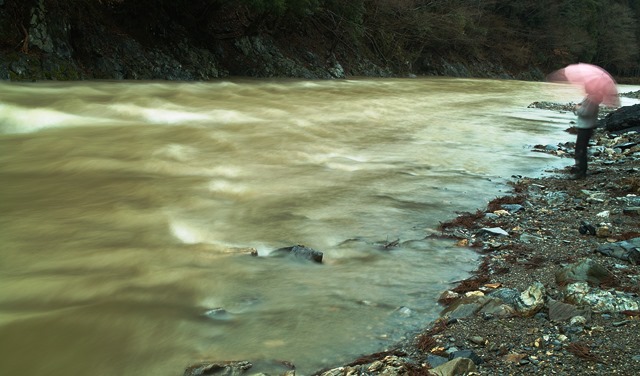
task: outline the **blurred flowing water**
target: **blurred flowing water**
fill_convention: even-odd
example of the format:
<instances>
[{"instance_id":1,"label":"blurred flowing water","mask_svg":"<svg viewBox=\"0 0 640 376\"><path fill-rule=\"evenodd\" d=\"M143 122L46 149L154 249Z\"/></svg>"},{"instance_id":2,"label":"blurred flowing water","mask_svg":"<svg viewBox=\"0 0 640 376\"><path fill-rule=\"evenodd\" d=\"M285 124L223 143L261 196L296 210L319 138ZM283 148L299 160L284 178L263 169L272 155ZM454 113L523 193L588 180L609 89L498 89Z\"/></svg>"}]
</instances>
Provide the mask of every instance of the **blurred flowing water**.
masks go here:
<instances>
[{"instance_id":1,"label":"blurred flowing water","mask_svg":"<svg viewBox=\"0 0 640 376\"><path fill-rule=\"evenodd\" d=\"M564 131L573 115L526 108L533 100L580 100L569 89L531 82L434 78L332 81L244 80L201 83L135 82L0 83L0 375L181 375L186 365L201 360L284 360L293 362L301 375L385 348L438 316L437 295L476 267L477 257L466 249L454 247L451 242L424 238L443 221L454 218L456 211L474 211L509 190L503 177L539 174L546 168L571 162L531 151L531 146L573 139ZM275 248L303 244L324 252L324 265L237 254L237 248L254 247L262 257ZM379 244L399 239L399 247L385 249Z\"/></svg>"}]
</instances>

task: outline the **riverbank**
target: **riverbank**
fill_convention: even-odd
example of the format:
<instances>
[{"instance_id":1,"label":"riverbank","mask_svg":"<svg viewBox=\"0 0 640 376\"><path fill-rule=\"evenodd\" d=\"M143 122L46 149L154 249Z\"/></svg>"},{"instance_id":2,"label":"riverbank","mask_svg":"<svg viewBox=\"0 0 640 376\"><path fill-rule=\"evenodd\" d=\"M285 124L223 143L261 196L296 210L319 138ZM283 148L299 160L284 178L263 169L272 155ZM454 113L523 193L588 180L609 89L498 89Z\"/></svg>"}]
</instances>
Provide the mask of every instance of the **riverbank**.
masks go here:
<instances>
[{"instance_id":1,"label":"riverbank","mask_svg":"<svg viewBox=\"0 0 640 376\"><path fill-rule=\"evenodd\" d=\"M513 181L513 194L493 200L485 210L463 214L451 221L441 225L441 233L436 235L455 239L460 247L472 247L482 255L480 267L472 276L443 294L440 301L445 307L440 319L405 343L389 350L363 357L347 365L316 373L325 376L354 374L521 375L539 374L582 375L637 374L640 363L640 297L640 252L640 134L636 132L615 134L599 129L594 136L589 174L585 180L571 180L568 168L552 171L550 176L538 178L519 178ZM573 144L568 142L557 147L541 146L537 151L570 158Z\"/></svg>"}]
</instances>

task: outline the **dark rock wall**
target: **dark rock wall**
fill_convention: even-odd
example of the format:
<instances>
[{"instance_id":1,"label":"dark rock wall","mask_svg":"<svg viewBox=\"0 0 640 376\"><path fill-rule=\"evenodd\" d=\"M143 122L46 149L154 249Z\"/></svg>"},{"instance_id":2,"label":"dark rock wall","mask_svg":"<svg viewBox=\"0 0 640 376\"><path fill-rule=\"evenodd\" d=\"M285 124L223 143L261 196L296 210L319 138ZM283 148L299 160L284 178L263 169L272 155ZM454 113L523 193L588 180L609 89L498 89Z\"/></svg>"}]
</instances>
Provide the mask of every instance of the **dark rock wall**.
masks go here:
<instances>
[{"instance_id":1,"label":"dark rock wall","mask_svg":"<svg viewBox=\"0 0 640 376\"><path fill-rule=\"evenodd\" d=\"M100 7L82 1L26 0L19 6L12 0L0 0L0 80L146 79L175 80L206 80L231 76L266 77L292 77L310 79L328 79L352 76L387 77L417 74L439 76L509 78L540 80L545 75L533 66L527 71L511 72L498 61L479 61L464 55L461 59L425 56L416 64L397 69L377 60L375 55L364 46L350 45L344 41L338 43L329 36L312 29L312 25L299 25L299 29L276 33L257 32L256 20L250 20L238 7L220 10L194 8L184 12L181 18L170 17L171 8L151 9L136 7L136 2L125 2L126 8L119 2L100 1ZM198 17L198 13L214 11L213 16Z\"/></svg>"}]
</instances>

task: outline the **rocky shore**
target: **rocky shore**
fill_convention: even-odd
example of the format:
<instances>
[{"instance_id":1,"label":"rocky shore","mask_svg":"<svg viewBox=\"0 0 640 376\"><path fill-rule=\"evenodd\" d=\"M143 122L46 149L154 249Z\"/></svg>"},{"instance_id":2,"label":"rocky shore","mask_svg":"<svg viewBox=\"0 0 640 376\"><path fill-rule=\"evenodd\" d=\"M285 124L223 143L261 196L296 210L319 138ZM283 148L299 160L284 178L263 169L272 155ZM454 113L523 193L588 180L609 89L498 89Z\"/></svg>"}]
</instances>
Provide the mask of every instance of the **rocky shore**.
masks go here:
<instances>
[{"instance_id":1,"label":"rocky shore","mask_svg":"<svg viewBox=\"0 0 640 376\"><path fill-rule=\"evenodd\" d=\"M585 180L570 180L569 168L555 171L551 177L535 178L520 177L512 182L513 194L493 200L485 210L463 214L449 222L441 224L441 236L454 238L461 247L472 247L483 255L481 265L474 275L442 295L440 301L445 307L439 320L409 341L394 349L365 357L345 366L319 372L323 376L363 374L413 375L635 375L640 372L640 215L640 130L634 122L640 122L640 116L632 115L622 127L612 119L620 117L614 113L606 115L604 127L596 131L591 147L590 173ZM539 146L536 151L572 158L573 142L556 146ZM567 110L561 106L537 106L554 110Z\"/></svg>"},{"instance_id":2,"label":"rocky shore","mask_svg":"<svg viewBox=\"0 0 640 376\"><path fill-rule=\"evenodd\" d=\"M449 222L441 224L441 236L454 238L461 247L472 247L483 255L481 265L474 275L442 295L440 301L445 307L439 320L411 340L395 349L365 357L345 366L317 373L326 376L355 374L512 375L634 375L640 372L640 195L640 121L640 104L606 115L592 142L589 176L583 180L569 180L569 170L552 171L552 176L540 178L519 178L512 182L514 194L491 201L485 210L463 214ZM572 158L573 142L552 147L540 145L536 151ZM617 112L631 113L630 108L636 111L621 125ZM567 110L560 106L540 106L552 110Z\"/></svg>"},{"instance_id":3,"label":"rocky shore","mask_svg":"<svg viewBox=\"0 0 640 376\"><path fill-rule=\"evenodd\" d=\"M482 255L479 269L468 279L442 294L440 302L443 306L441 317L429 327L387 350L362 357L339 367L319 371L313 376L383 375L637 375L640 369L640 104L606 114L592 141L588 177L583 180L571 180L568 168L550 172L550 176L539 178L516 177L512 182L513 194L491 201L485 210L462 214L451 221L441 224L438 234L429 235L454 239L460 247L471 247ZM194 364L184 375L232 374L251 374L249 362ZM564 144L538 146L533 150L572 159L573 142ZM564 112L566 105L535 103L531 106ZM291 366L281 374L295 375L295 367Z\"/></svg>"}]
</instances>

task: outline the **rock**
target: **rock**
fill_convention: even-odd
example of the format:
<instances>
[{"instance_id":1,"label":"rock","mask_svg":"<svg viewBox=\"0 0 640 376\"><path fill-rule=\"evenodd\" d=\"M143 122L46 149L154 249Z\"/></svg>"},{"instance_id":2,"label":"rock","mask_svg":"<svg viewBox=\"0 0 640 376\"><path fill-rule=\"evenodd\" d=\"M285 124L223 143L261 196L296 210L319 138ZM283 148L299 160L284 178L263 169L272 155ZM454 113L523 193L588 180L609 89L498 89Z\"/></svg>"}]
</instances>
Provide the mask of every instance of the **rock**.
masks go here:
<instances>
[{"instance_id":1,"label":"rock","mask_svg":"<svg viewBox=\"0 0 640 376\"><path fill-rule=\"evenodd\" d=\"M596 312L600 313L607 312L636 311L640 308L640 298L631 294L614 291L608 291L592 288L590 288L586 282L577 282L568 285L565 290L566 298L571 303L579 305L588 305Z\"/></svg>"},{"instance_id":2,"label":"rock","mask_svg":"<svg viewBox=\"0 0 640 376\"><path fill-rule=\"evenodd\" d=\"M580 226L578 230L581 234L585 235L589 234L592 235L596 235L596 231L597 231L596 227L589 223L585 221L582 221Z\"/></svg>"},{"instance_id":3,"label":"rock","mask_svg":"<svg viewBox=\"0 0 640 376\"><path fill-rule=\"evenodd\" d=\"M508 211L503 209L501 210L497 210L492 213L493 214L497 217L499 217L508 216L512 214Z\"/></svg>"},{"instance_id":4,"label":"rock","mask_svg":"<svg viewBox=\"0 0 640 376\"><path fill-rule=\"evenodd\" d=\"M459 319L469 317L477 313L490 299L485 296L472 296L470 297L465 297L456 301L448 307L441 312L441 316L446 316L453 319Z\"/></svg>"},{"instance_id":5,"label":"rock","mask_svg":"<svg viewBox=\"0 0 640 376\"><path fill-rule=\"evenodd\" d=\"M539 282L535 282L520 294L520 298L516 306L516 310L524 316L527 317L533 316L536 313L544 306L544 301L546 293L545 287Z\"/></svg>"},{"instance_id":6,"label":"rock","mask_svg":"<svg viewBox=\"0 0 640 376\"><path fill-rule=\"evenodd\" d=\"M506 354L503 358L504 361L516 364L520 364L520 362L526 358L526 354L512 353L508 354Z\"/></svg>"},{"instance_id":7,"label":"rock","mask_svg":"<svg viewBox=\"0 0 640 376\"><path fill-rule=\"evenodd\" d=\"M600 245L595 251L597 253L627 261L634 265L640 264L640 237L639 237L628 240Z\"/></svg>"},{"instance_id":8,"label":"rock","mask_svg":"<svg viewBox=\"0 0 640 376\"><path fill-rule=\"evenodd\" d=\"M514 315L516 311L514 307L508 304L506 304L501 300L497 298L493 298L487 302L477 313L482 314L486 318L496 317L503 318L510 317Z\"/></svg>"},{"instance_id":9,"label":"rock","mask_svg":"<svg viewBox=\"0 0 640 376\"><path fill-rule=\"evenodd\" d=\"M634 104L636 105L622 107L617 110L606 115L601 121L604 125L605 129L610 132L613 132L625 130L640 126L640 104Z\"/></svg>"},{"instance_id":10,"label":"rock","mask_svg":"<svg viewBox=\"0 0 640 376\"><path fill-rule=\"evenodd\" d=\"M475 344L480 345L485 345L487 341L486 340L484 337L480 336L473 336L469 338L469 341Z\"/></svg>"},{"instance_id":11,"label":"rock","mask_svg":"<svg viewBox=\"0 0 640 376\"><path fill-rule=\"evenodd\" d=\"M476 366L472 360L467 358L456 358L444 364L429 370L430 374L436 376L457 376L469 374L471 372L476 372L477 370Z\"/></svg>"},{"instance_id":12,"label":"rock","mask_svg":"<svg viewBox=\"0 0 640 376\"><path fill-rule=\"evenodd\" d=\"M488 294L489 296L497 298L508 305L515 306L519 297L520 293L517 289L504 288L500 288Z\"/></svg>"},{"instance_id":13,"label":"rock","mask_svg":"<svg viewBox=\"0 0 640 376\"><path fill-rule=\"evenodd\" d=\"M519 211L524 210L524 206L523 206L519 204L503 204L501 205L502 209L506 210L511 213L515 213Z\"/></svg>"},{"instance_id":14,"label":"rock","mask_svg":"<svg viewBox=\"0 0 640 376\"><path fill-rule=\"evenodd\" d=\"M471 350L459 350L449 354L449 359L451 360L459 358L466 358L472 360L475 365L479 365L485 362L484 361L484 360L473 351Z\"/></svg>"},{"instance_id":15,"label":"rock","mask_svg":"<svg viewBox=\"0 0 640 376\"><path fill-rule=\"evenodd\" d=\"M536 282L521 293L518 290L505 288L498 289L488 295L491 297L498 299L504 304L497 306L492 306L492 304L488 304L481 310L482 314L509 315L516 311L520 314L527 317L535 315L544 305L544 301L546 293L544 286L540 282ZM496 312L490 312L490 308L496 309Z\"/></svg>"},{"instance_id":16,"label":"rock","mask_svg":"<svg viewBox=\"0 0 640 376\"><path fill-rule=\"evenodd\" d=\"M397 356L393 355L389 355L380 360L374 361L367 369L367 371L372 372L376 374L388 376L404 375L407 371L405 364L402 359ZM353 375L363 374L361 371L354 370L352 371L348 371L344 374L348 376Z\"/></svg>"},{"instance_id":17,"label":"rock","mask_svg":"<svg viewBox=\"0 0 640 376\"><path fill-rule=\"evenodd\" d=\"M214 320L225 321L232 320L232 316L223 308L219 307L213 309L207 310L204 314L205 316Z\"/></svg>"},{"instance_id":18,"label":"rock","mask_svg":"<svg viewBox=\"0 0 640 376\"><path fill-rule=\"evenodd\" d=\"M367 371L371 372L375 372L381 370L384 366L384 365L381 360L376 360L367 367Z\"/></svg>"},{"instance_id":19,"label":"rock","mask_svg":"<svg viewBox=\"0 0 640 376\"><path fill-rule=\"evenodd\" d=\"M449 359L444 357L431 354L427 354L426 360L432 368L435 368L443 364L448 363Z\"/></svg>"},{"instance_id":20,"label":"rock","mask_svg":"<svg viewBox=\"0 0 640 376\"><path fill-rule=\"evenodd\" d=\"M544 238L540 236L534 235L524 232L520 235L520 241L524 242L522 243L527 243L529 244L533 242L542 241L544 240Z\"/></svg>"},{"instance_id":21,"label":"rock","mask_svg":"<svg viewBox=\"0 0 640 376\"><path fill-rule=\"evenodd\" d=\"M562 286L573 282L587 282L593 285L600 285L602 282L610 280L615 277L605 268L591 259L586 259L582 261L565 267L557 271L555 277L557 284Z\"/></svg>"},{"instance_id":22,"label":"rock","mask_svg":"<svg viewBox=\"0 0 640 376\"><path fill-rule=\"evenodd\" d=\"M601 238L606 238L610 236L611 234L610 226L609 224L601 223L596 228L596 234L595 232L596 237Z\"/></svg>"},{"instance_id":23,"label":"rock","mask_svg":"<svg viewBox=\"0 0 640 376\"><path fill-rule=\"evenodd\" d=\"M555 206L565 204L569 199L569 194L565 192L552 192L547 194L546 194L545 198L549 206Z\"/></svg>"},{"instance_id":24,"label":"rock","mask_svg":"<svg viewBox=\"0 0 640 376\"><path fill-rule=\"evenodd\" d=\"M627 143L618 144L612 147L614 149L620 149L621 151L632 148L633 147L639 144L640 144L639 142L625 142Z\"/></svg>"},{"instance_id":25,"label":"rock","mask_svg":"<svg viewBox=\"0 0 640 376\"><path fill-rule=\"evenodd\" d=\"M460 294L450 290L446 290L440 295L439 300L440 301L451 301L459 298L460 296Z\"/></svg>"},{"instance_id":26,"label":"rock","mask_svg":"<svg viewBox=\"0 0 640 376\"><path fill-rule=\"evenodd\" d=\"M587 320L584 316L573 316L575 317L571 318L570 323L571 326L582 326L586 324Z\"/></svg>"},{"instance_id":27,"label":"rock","mask_svg":"<svg viewBox=\"0 0 640 376\"><path fill-rule=\"evenodd\" d=\"M344 367L339 367L337 368L331 369L323 372L322 371L321 376L341 376L346 374L346 368Z\"/></svg>"},{"instance_id":28,"label":"rock","mask_svg":"<svg viewBox=\"0 0 640 376\"><path fill-rule=\"evenodd\" d=\"M184 376L200 376L209 375L232 376L237 376L242 375L254 365L247 361L229 361L227 362L206 362L190 366L184 371Z\"/></svg>"},{"instance_id":29,"label":"rock","mask_svg":"<svg viewBox=\"0 0 640 376\"><path fill-rule=\"evenodd\" d=\"M509 233L501 228L497 227L493 227L495 228L483 228L478 231L478 235L503 236L509 236Z\"/></svg>"},{"instance_id":30,"label":"rock","mask_svg":"<svg viewBox=\"0 0 640 376\"><path fill-rule=\"evenodd\" d=\"M398 314L405 317L410 317L412 314L413 313L411 309L403 306L397 309Z\"/></svg>"},{"instance_id":31,"label":"rock","mask_svg":"<svg viewBox=\"0 0 640 376\"><path fill-rule=\"evenodd\" d=\"M298 258L313 261L318 263L322 263L323 253L319 251L307 247L303 245L295 245L297 246L279 248L271 252L268 256L285 256L289 255Z\"/></svg>"},{"instance_id":32,"label":"rock","mask_svg":"<svg viewBox=\"0 0 640 376\"><path fill-rule=\"evenodd\" d=\"M547 304L548 310L549 320L556 322L561 322L569 320L575 317L585 317L583 315L587 316L589 314L574 305L558 301L553 299L549 299Z\"/></svg>"}]
</instances>

